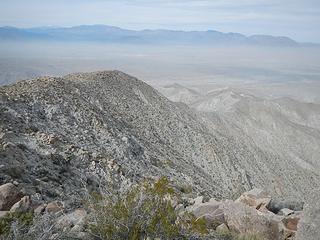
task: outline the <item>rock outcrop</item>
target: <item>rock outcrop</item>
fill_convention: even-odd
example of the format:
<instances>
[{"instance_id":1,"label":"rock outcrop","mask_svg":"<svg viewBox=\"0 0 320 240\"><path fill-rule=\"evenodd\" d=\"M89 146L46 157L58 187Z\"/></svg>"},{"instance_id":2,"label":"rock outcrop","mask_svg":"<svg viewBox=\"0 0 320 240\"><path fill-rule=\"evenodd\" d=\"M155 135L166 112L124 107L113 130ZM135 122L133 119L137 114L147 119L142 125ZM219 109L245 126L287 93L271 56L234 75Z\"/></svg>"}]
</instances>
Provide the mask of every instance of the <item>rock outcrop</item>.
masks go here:
<instances>
[{"instance_id":1,"label":"rock outcrop","mask_svg":"<svg viewBox=\"0 0 320 240\"><path fill-rule=\"evenodd\" d=\"M196 202L186 208L186 211L193 213L197 218L205 218L210 226L214 228L218 232L233 232L241 235L249 233L255 234L263 239L270 240L289 240L296 236L298 223L302 217L301 211L295 211L291 210L289 214L282 214L289 211L285 209L281 209L277 215L266 208L266 204L272 200L269 194L265 191L261 189L253 189L244 193L236 200L216 201L212 200L208 202Z\"/></svg>"},{"instance_id":2,"label":"rock outcrop","mask_svg":"<svg viewBox=\"0 0 320 240\"><path fill-rule=\"evenodd\" d=\"M0 211L5 211L10 210L11 207L18 201L19 201L22 196L22 194L16 186L11 183L6 183L8 184L1 185L0 188Z\"/></svg>"}]
</instances>

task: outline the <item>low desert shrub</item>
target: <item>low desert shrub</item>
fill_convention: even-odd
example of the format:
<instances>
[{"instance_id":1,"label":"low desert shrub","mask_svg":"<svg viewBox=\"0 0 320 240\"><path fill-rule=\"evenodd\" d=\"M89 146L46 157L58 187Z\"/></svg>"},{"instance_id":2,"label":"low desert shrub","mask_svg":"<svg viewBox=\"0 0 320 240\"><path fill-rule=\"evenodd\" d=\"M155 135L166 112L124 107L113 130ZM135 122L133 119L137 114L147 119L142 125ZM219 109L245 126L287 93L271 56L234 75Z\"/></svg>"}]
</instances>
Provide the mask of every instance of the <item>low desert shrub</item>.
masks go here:
<instances>
[{"instance_id":1,"label":"low desert shrub","mask_svg":"<svg viewBox=\"0 0 320 240\"><path fill-rule=\"evenodd\" d=\"M26 227L31 225L33 221L33 214L30 212L25 213L13 212L8 212L4 217L0 218L0 236L3 237L8 236L10 235L12 230L11 227L13 223L16 223L20 225L21 226L26 226Z\"/></svg>"},{"instance_id":2,"label":"low desert shrub","mask_svg":"<svg viewBox=\"0 0 320 240\"><path fill-rule=\"evenodd\" d=\"M192 234L207 234L206 222L203 218L197 219L191 214L184 213L180 215L174 208L172 202L179 197L169 183L168 178L161 178L153 183L147 181L139 185L131 187L126 191L106 196L99 194L93 194L88 204L92 218L88 225L88 229L92 234L101 239L127 239L134 240L150 238L151 239L157 238L166 239L182 239L186 236Z\"/></svg>"}]
</instances>

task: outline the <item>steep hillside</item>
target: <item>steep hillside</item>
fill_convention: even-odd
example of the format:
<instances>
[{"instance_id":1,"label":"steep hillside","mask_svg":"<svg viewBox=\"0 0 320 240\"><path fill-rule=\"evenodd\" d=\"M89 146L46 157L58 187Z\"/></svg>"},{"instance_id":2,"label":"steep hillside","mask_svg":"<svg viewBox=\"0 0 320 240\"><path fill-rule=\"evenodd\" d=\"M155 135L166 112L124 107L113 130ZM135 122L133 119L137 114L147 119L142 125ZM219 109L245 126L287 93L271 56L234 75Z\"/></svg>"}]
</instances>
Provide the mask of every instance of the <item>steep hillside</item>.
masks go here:
<instances>
[{"instance_id":1,"label":"steep hillside","mask_svg":"<svg viewBox=\"0 0 320 240\"><path fill-rule=\"evenodd\" d=\"M312 190L314 186L319 186L320 178L313 170L300 165L290 159L285 159L277 152L267 151L246 139L220 130L219 124L224 127L225 122L219 119L214 128L211 121L193 111L185 105L171 102L145 83L118 71L74 74L60 78L44 77L0 88L0 126L1 130L0 175L0 184L12 181L18 181L28 194L46 199L67 199L71 201L70 195L77 195L86 183L91 190L97 188L102 177L111 177L120 181L129 180L134 181L162 175L167 176L178 186L192 186L195 191L220 197L229 197L253 186L265 188L272 194L303 199L304 194Z\"/></svg>"},{"instance_id":2,"label":"steep hillside","mask_svg":"<svg viewBox=\"0 0 320 240\"><path fill-rule=\"evenodd\" d=\"M201 114L203 120L209 129L213 129L223 135L232 137L249 148L255 146L260 149L267 155L271 154L279 157L277 160L269 159L267 164L273 164L279 168L276 170L282 173L273 180L281 184L284 178L289 178L291 182L300 181L301 175L297 175L293 169L303 169L314 173L316 177L319 176L320 170L319 156L320 158L320 139L319 124L320 110L319 105L311 103L304 103L288 98L269 100L256 97L238 89L227 88L226 89L214 91L197 98L195 101L186 103ZM175 100L174 94L167 95L170 99ZM283 191L277 188L278 193ZM301 191L298 187L297 191Z\"/></svg>"},{"instance_id":3,"label":"steep hillside","mask_svg":"<svg viewBox=\"0 0 320 240\"><path fill-rule=\"evenodd\" d=\"M284 159L301 167L319 173L320 165L319 161L320 153L320 137L319 124L320 110L319 105L299 102L288 98L272 100L267 100L256 97L229 89L227 90L211 93L190 105L199 111L206 112L210 119L213 119L213 124L221 131L236 137L247 136L251 137L258 146L265 151L275 153L279 155ZM215 123L217 117L224 123Z\"/></svg>"}]
</instances>

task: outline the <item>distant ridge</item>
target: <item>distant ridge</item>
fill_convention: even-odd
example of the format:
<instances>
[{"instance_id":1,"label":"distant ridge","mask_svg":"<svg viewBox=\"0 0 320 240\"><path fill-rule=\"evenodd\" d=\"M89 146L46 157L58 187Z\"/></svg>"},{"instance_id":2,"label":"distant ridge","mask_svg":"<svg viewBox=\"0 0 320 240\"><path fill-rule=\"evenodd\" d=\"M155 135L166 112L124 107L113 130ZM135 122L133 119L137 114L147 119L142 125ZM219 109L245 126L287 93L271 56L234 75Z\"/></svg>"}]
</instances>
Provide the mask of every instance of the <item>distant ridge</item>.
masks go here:
<instances>
[{"instance_id":1,"label":"distant ridge","mask_svg":"<svg viewBox=\"0 0 320 240\"><path fill-rule=\"evenodd\" d=\"M0 27L0 41L54 41L87 41L113 43L144 44L189 44L194 45L198 44L213 45L231 45L274 46L281 46L296 47L304 45L303 43L299 43L287 37L280 36L258 35L246 36L239 33L225 33L213 30L203 31L184 31L160 29L154 30L139 30L139 31L124 29L118 27L103 25L80 25L82 26L66 27L47 27L25 28L17 28L8 26Z\"/></svg>"}]
</instances>

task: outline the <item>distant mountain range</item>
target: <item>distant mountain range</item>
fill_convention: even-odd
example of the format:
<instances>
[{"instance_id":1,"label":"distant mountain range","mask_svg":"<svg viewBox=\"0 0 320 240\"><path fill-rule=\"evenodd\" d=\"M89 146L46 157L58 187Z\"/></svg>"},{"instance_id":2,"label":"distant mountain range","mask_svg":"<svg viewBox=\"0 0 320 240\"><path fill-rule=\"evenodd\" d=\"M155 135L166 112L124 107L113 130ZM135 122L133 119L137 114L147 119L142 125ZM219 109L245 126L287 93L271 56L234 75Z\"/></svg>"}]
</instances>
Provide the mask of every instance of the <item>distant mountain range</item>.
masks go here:
<instances>
[{"instance_id":1,"label":"distant mountain range","mask_svg":"<svg viewBox=\"0 0 320 240\"><path fill-rule=\"evenodd\" d=\"M264 35L257 35L247 36L237 33L225 33L213 30L203 31L187 31L165 30L141 30L139 31L124 29L116 27L104 25L81 25L83 26L65 27L46 27L28 28L0 27L0 41L33 41L37 40L44 41L78 41L102 42L113 43L144 44L183 44L228 45L234 45L283 46L296 47L307 44L299 43L287 37L283 37Z\"/></svg>"}]
</instances>

